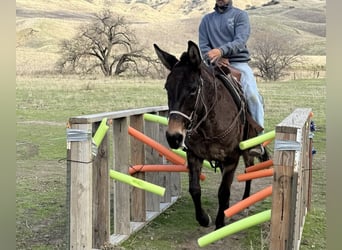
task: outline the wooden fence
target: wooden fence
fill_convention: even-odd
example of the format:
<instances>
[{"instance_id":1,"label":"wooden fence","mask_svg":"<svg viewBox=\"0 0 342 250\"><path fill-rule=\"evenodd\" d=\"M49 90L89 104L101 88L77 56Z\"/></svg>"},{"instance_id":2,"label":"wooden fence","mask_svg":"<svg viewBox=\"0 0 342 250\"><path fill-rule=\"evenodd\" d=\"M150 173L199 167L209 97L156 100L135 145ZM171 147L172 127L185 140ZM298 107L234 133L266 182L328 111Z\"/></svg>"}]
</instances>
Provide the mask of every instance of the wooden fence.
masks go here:
<instances>
[{"instance_id":1,"label":"wooden fence","mask_svg":"<svg viewBox=\"0 0 342 250\"><path fill-rule=\"evenodd\" d=\"M67 203L69 209L68 244L70 249L98 249L106 243L117 244L128 238L130 234L140 229L148 222L157 216L176 201L180 194L181 188L179 173L138 173L134 176L167 188L164 198L109 179L109 169L113 169L127 174L130 166L145 164L165 164L166 160L159 153L128 135L128 127L130 126L142 132L165 146L165 126L159 124L144 121L143 114L148 113L166 116L167 106L162 106L73 117L69 119L70 128L85 132L82 140L68 141L67 153L68 191ZM275 146L273 160L275 170L273 187L272 202L270 249L286 250L291 249L299 249L301 235L303 228L306 214L310 206L311 192L311 142L309 138L311 113L311 109L297 109L276 127ZM92 153L92 137L100 124L103 118L107 118L112 125L97 150L96 158Z\"/></svg>"},{"instance_id":2,"label":"wooden fence","mask_svg":"<svg viewBox=\"0 0 342 250\"><path fill-rule=\"evenodd\" d=\"M303 108L298 108L280 123L276 127L275 145L273 158L274 170L272 200L271 227L270 230L270 245L269 249L286 250L299 249L302 232L307 212L310 207L312 178L312 139L310 139L311 109Z\"/></svg>"},{"instance_id":3,"label":"wooden fence","mask_svg":"<svg viewBox=\"0 0 342 250\"><path fill-rule=\"evenodd\" d=\"M69 210L69 229L68 240L70 249L98 249L106 243L118 244L128 238L130 234L138 230L176 201L180 194L180 173L137 173L133 176L167 188L162 198L156 195L114 180L109 178L109 168L127 174L130 166L145 164L167 164L165 158L161 157L158 152L132 137L128 135L128 126L135 128L151 138L166 146L165 135L166 127L158 124L144 121L143 114L148 113L166 116L167 106L145 108L73 117L69 119L70 130L79 132L78 138L74 140L68 140L67 153L67 167L68 193L67 202ZM97 150L96 158L92 153L93 148L92 138L103 118L107 118L112 125Z\"/></svg>"}]
</instances>

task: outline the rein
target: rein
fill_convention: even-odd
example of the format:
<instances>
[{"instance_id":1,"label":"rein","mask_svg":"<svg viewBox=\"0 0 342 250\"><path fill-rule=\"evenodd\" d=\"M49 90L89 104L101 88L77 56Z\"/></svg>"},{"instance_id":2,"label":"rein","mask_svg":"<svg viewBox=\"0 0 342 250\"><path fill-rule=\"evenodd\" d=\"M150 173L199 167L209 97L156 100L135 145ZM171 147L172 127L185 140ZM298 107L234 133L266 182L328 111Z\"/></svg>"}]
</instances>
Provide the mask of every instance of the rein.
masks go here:
<instances>
[{"instance_id":1,"label":"rein","mask_svg":"<svg viewBox=\"0 0 342 250\"><path fill-rule=\"evenodd\" d=\"M241 98L240 96L239 98L239 104L241 105L236 104L239 108L239 110L237 114L228 128L218 135L213 137L209 137L202 131L205 138L205 139L210 141L224 138L230 134L238 121L240 117L244 124L245 119L245 115L244 111L245 109L245 104ZM188 136L190 136L196 133L197 133L197 129L205 120L212 109L213 109L217 102L217 80L215 76L215 73L213 72L215 91L215 100L209 110L208 110L206 105L204 102L203 96L201 94L201 100L203 105L205 109L205 114L202 118L192 129L191 125L190 127L187 131ZM191 119L189 119L192 126L194 121L193 118L196 113L198 107L199 91L194 109L191 114ZM239 93L239 91L233 86L234 91ZM203 79L201 78L202 86L203 84ZM229 90L227 91L232 95Z\"/></svg>"}]
</instances>

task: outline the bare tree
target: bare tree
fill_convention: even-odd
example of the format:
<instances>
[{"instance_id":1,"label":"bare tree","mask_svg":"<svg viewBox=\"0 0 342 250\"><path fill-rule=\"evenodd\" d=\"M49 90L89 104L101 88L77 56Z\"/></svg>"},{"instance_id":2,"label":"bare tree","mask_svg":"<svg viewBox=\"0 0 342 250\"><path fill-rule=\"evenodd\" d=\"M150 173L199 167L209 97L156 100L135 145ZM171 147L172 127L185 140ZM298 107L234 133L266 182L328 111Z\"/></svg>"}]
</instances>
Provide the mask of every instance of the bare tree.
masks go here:
<instances>
[{"instance_id":1,"label":"bare tree","mask_svg":"<svg viewBox=\"0 0 342 250\"><path fill-rule=\"evenodd\" d=\"M275 81L285 75L285 70L291 67L295 63L300 62L300 56L303 50L301 46L296 43L287 36L286 36L272 32L268 32L264 31L253 34L251 45L250 43L252 62L253 66L257 68L259 72L259 76L266 80L271 80Z\"/></svg>"},{"instance_id":2,"label":"bare tree","mask_svg":"<svg viewBox=\"0 0 342 250\"><path fill-rule=\"evenodd\" d=\"M139 74L147 74L150 68L145 65L155 64L156 60L144 55L144 51L138 44L134 32L130 30L129 25L123 17L114 15L110 10L104 10L96 14L94 20L87 24L81 26L77 35L70 40L64 40L61 44L61 58L58 63L60 71L83 73L92 73L100 69L105 76L118 75L128 71L134 71Z\"/></svg>"}]
</instances>

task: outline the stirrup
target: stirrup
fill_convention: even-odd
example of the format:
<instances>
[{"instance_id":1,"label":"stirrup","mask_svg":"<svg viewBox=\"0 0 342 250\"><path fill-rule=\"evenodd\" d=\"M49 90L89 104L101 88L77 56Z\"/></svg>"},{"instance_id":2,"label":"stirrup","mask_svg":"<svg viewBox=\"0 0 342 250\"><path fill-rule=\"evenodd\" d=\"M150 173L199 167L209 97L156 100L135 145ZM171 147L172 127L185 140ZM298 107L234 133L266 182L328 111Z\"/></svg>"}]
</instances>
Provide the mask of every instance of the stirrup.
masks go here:
<instances>
[{"instance_id":1,"label":"stirrup","mask_svg":"<svg viewBox=\"0 0 342 250\"><path fill-rule=\"evenodd\" d=\"M265 152L265 151L264 147L260 144L250 149L249 152L250 155L256 157L262 156Z\"/></svg>"}]
</instances>

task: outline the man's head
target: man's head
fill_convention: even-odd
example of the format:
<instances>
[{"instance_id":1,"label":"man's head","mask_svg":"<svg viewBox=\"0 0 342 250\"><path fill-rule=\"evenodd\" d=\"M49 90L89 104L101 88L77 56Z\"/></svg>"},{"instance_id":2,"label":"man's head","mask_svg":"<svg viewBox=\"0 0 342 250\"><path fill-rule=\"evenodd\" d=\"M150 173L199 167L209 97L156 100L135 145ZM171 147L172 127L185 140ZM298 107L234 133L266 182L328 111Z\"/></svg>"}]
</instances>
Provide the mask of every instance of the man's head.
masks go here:
<instances>
[{"instance_id":1,"label":"man's head","mask_svg":"<svg viewBox=\"0 0 342 250\"><path fill-rule=\"evenodd\" d=\"M227 5L232 1L230 0L216 0L216 5L219 7L223 7Z\"/></svg>"}]
</instances>

